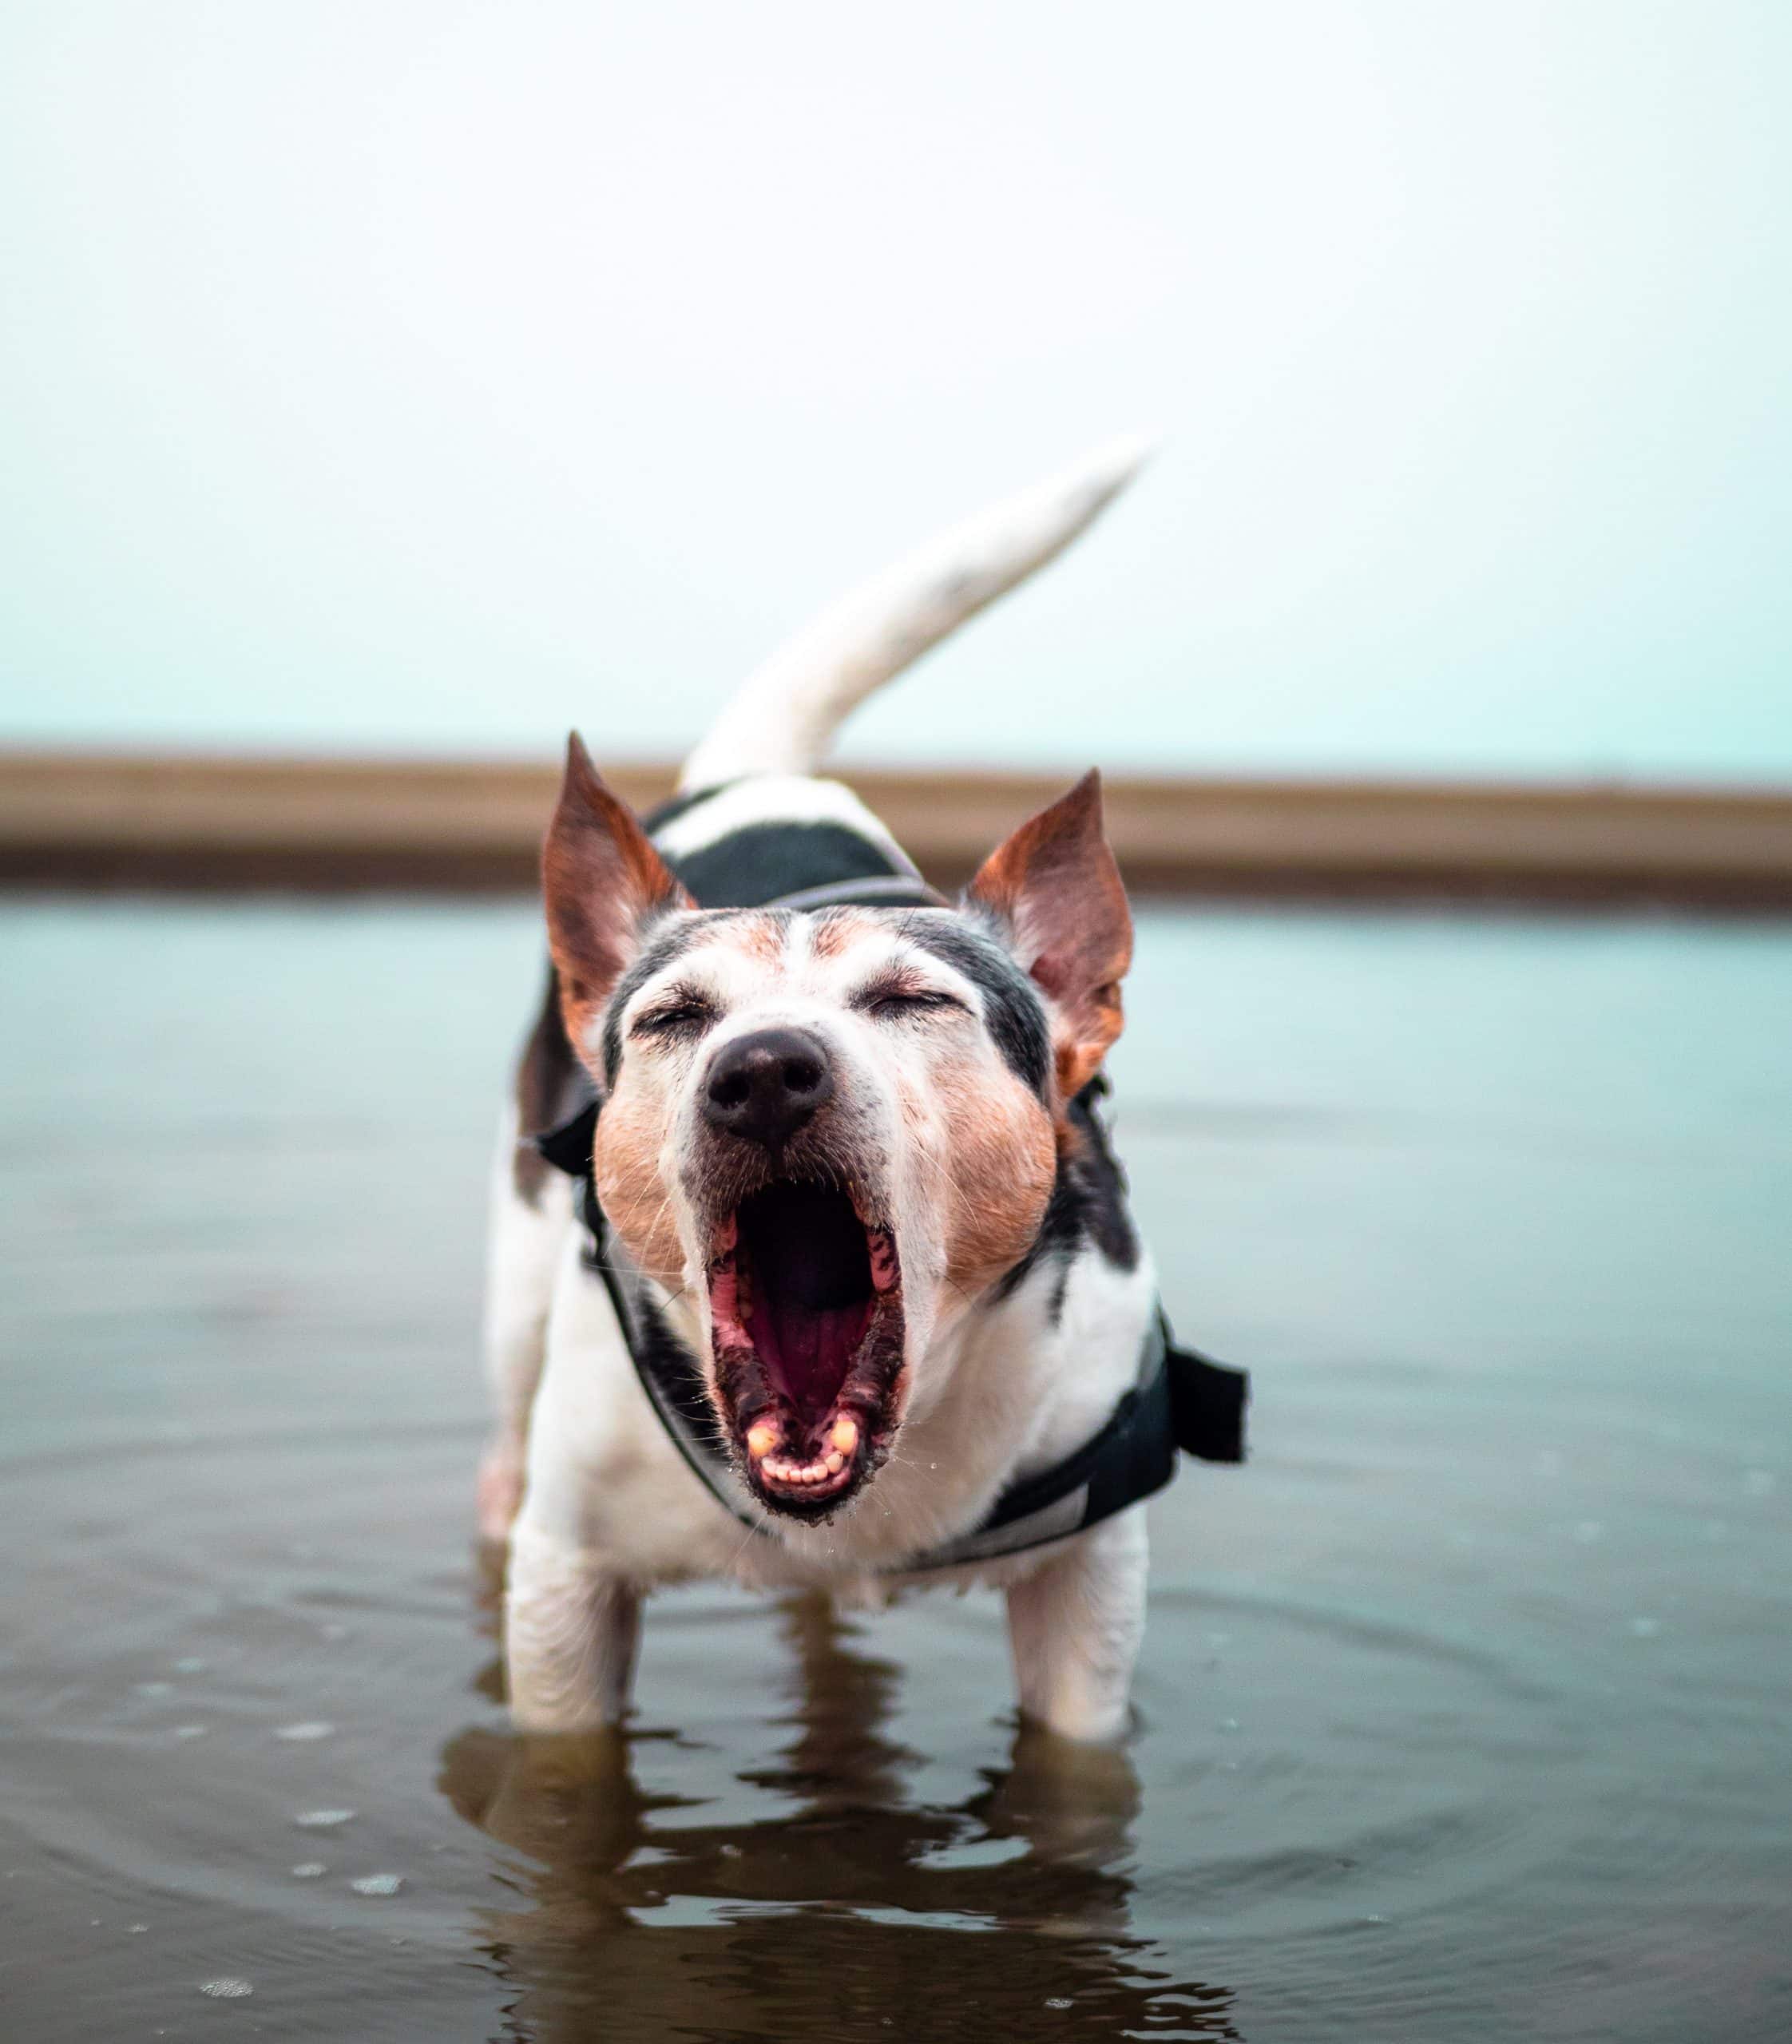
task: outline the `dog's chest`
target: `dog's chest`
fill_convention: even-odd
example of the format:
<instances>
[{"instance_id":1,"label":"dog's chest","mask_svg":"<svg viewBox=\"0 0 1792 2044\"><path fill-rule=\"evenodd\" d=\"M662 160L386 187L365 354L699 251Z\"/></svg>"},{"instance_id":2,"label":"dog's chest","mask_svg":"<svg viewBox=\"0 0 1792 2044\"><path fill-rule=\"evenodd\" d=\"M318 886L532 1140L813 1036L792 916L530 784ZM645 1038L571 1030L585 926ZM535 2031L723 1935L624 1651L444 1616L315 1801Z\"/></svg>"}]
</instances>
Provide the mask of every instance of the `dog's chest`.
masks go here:
<instances>
[{"instance_id":1,"label":"dog's chest","mask_svg":"<svg viewBox=\"0 0 1792 2044\"><path fill-rule=\"evenodd\" d=\"M896 1454L847 1511L819 1527L769 1522L763 1532L743 1524L692 1471L653 1408L616 1328L603 1286L588 1270L572 1270L556 1315L556 1345L581 1393L549 1414L549 1422L581 1468L587 1538L642 1583L721 1575L759 1589L817 1586L874 1604L897 1587L1011 1582L1037 1565L1037 1555L1018 1555L905 1577L902 1561L947 1543L979 1523L1006 1485L1053 1464L1089 1438L1136 1378L1140 1338L1154 1309L1155 1286L1147 1258L1123 1272L1091 1246L1069 1258L1068 1269L1038 1268L1003 1302L949 1332L944 1392L910 1412Z\"/></svg>"}]
</instances>

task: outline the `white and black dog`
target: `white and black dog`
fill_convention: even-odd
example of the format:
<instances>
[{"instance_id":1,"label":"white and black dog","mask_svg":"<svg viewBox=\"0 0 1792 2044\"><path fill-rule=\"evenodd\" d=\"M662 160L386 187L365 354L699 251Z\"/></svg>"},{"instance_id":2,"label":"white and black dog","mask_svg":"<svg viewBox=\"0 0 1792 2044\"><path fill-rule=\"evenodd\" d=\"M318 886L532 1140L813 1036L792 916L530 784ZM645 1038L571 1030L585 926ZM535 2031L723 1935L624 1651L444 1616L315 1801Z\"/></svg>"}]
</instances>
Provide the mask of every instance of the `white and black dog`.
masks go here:
<instances>
[{"instance_id":1,"label":"white and black dog","mask_svg":"<svg viewBox=\"0 0 1792 2044\"><path fill-rule=\"evenodd\" d=\"M1093 773L992 853L957 908L934 896L878 821L841 783L811 777L852 706L1069 541L1132 477L1143 450L1128 443L969 522L837 606L755 674L686 765L679 797L643 825L608 790L575 735L542 861L552 970L545 1004L524 1054L495 1171L486 1338L498 1428L480 1475L482 1529L509 1543L505 1640L513 1715L524 1729L565 1732L613 1724L627 1708L643 1594L700 1575L874 1600L906 1584L985 1580L1005 1589L1021 1707L1057 1733L1104 1740L1121 1731L1145 1616L1145 1497L1172 1473L1177 1446L1236 1460L1243 1380L1167 1349L1154 1278L1094 1107L1104 1056L1120 1033L1132 929Z\"/></svg>"}]
</instances>

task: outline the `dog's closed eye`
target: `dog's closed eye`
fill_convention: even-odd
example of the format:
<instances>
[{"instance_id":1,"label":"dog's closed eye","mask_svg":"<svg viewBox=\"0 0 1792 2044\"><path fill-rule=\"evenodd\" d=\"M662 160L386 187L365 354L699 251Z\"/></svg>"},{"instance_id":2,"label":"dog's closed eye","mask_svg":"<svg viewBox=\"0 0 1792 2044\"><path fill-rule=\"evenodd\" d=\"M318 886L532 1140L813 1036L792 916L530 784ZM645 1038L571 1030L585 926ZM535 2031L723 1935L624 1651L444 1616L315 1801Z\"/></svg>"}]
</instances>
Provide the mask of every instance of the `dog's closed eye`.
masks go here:
<instances>
[{"instance_id":1,"label":"dog's closed eye","mask_svg":"<svg viewBox=\"0 0 1792 2044\"><path fill-rule=\"evenodd\" d=\"M862 1012L880 1019L898 1019L933 1011L951 1010L969 1012L967 1004L956 995L912 976L898 974L878 979L862 989L853 997L852 1005Z\"/></svg>"},{"instance_id":2,"label":"dog's closed eye","mask_svg":"<svg viewBox=\"0 0 1792 2044\"><path fill-rule=\"evenodd\" d=\"M699 1033L716 1021L718 1013L713 1004L701 993L690 988L674 988L637 1015L628 1030L631 1038L668 1038Z\"/></svg>"}]
</instances>

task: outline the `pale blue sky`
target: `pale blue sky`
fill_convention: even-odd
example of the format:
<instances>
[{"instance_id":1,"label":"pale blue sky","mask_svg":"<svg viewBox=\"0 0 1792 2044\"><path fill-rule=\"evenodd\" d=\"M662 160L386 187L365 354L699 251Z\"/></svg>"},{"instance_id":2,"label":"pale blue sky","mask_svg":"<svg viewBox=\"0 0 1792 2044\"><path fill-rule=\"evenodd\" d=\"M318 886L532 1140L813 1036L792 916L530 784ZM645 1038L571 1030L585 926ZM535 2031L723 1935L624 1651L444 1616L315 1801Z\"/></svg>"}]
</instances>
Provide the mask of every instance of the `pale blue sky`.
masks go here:
<instances>
[{"instance_id":1,"label":"pale blue sky","mask_svg":"<svg viewBox=\"0 0 1792 2044\"><path fill-rule=\"evenodd\" d=\"M855 724L846 756L1259 770L1509 773L1792 781L1792 6L1552 0L1552 4L747 6L10 0L0 18L0 740L533 753L578 721L601 759L673 751L770 644L844 584L939 524L1120 430L1160 430L1164 453L1074 554L938 654Z\"/></svg>"}]
</instances>

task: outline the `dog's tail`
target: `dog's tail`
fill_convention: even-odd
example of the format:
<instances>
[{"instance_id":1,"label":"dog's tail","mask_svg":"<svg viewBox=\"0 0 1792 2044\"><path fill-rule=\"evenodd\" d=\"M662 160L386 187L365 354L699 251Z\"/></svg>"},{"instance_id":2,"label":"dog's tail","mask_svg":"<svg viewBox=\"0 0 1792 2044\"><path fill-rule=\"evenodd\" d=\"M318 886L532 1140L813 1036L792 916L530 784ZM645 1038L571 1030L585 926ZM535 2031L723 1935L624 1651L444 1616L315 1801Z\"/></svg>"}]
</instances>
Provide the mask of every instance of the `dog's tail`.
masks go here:
<instances>
[{"instance_id":1,"label":"dog's tail","mask_svg":"<svg viewBox=\"0 0 1792 2044\"><path fill-rule=\"evenodd\" d=\"M746 680L684 765L679 786L690 791L753 774L810 774L823 763L840 724L858 703L1001 594L1049 561L1088 525L1136 473L1152 449L1146 440L1128 438L1105 443L1063 473L980 512L849 593L772 653Z\"/></svg>"}]
</instances>

